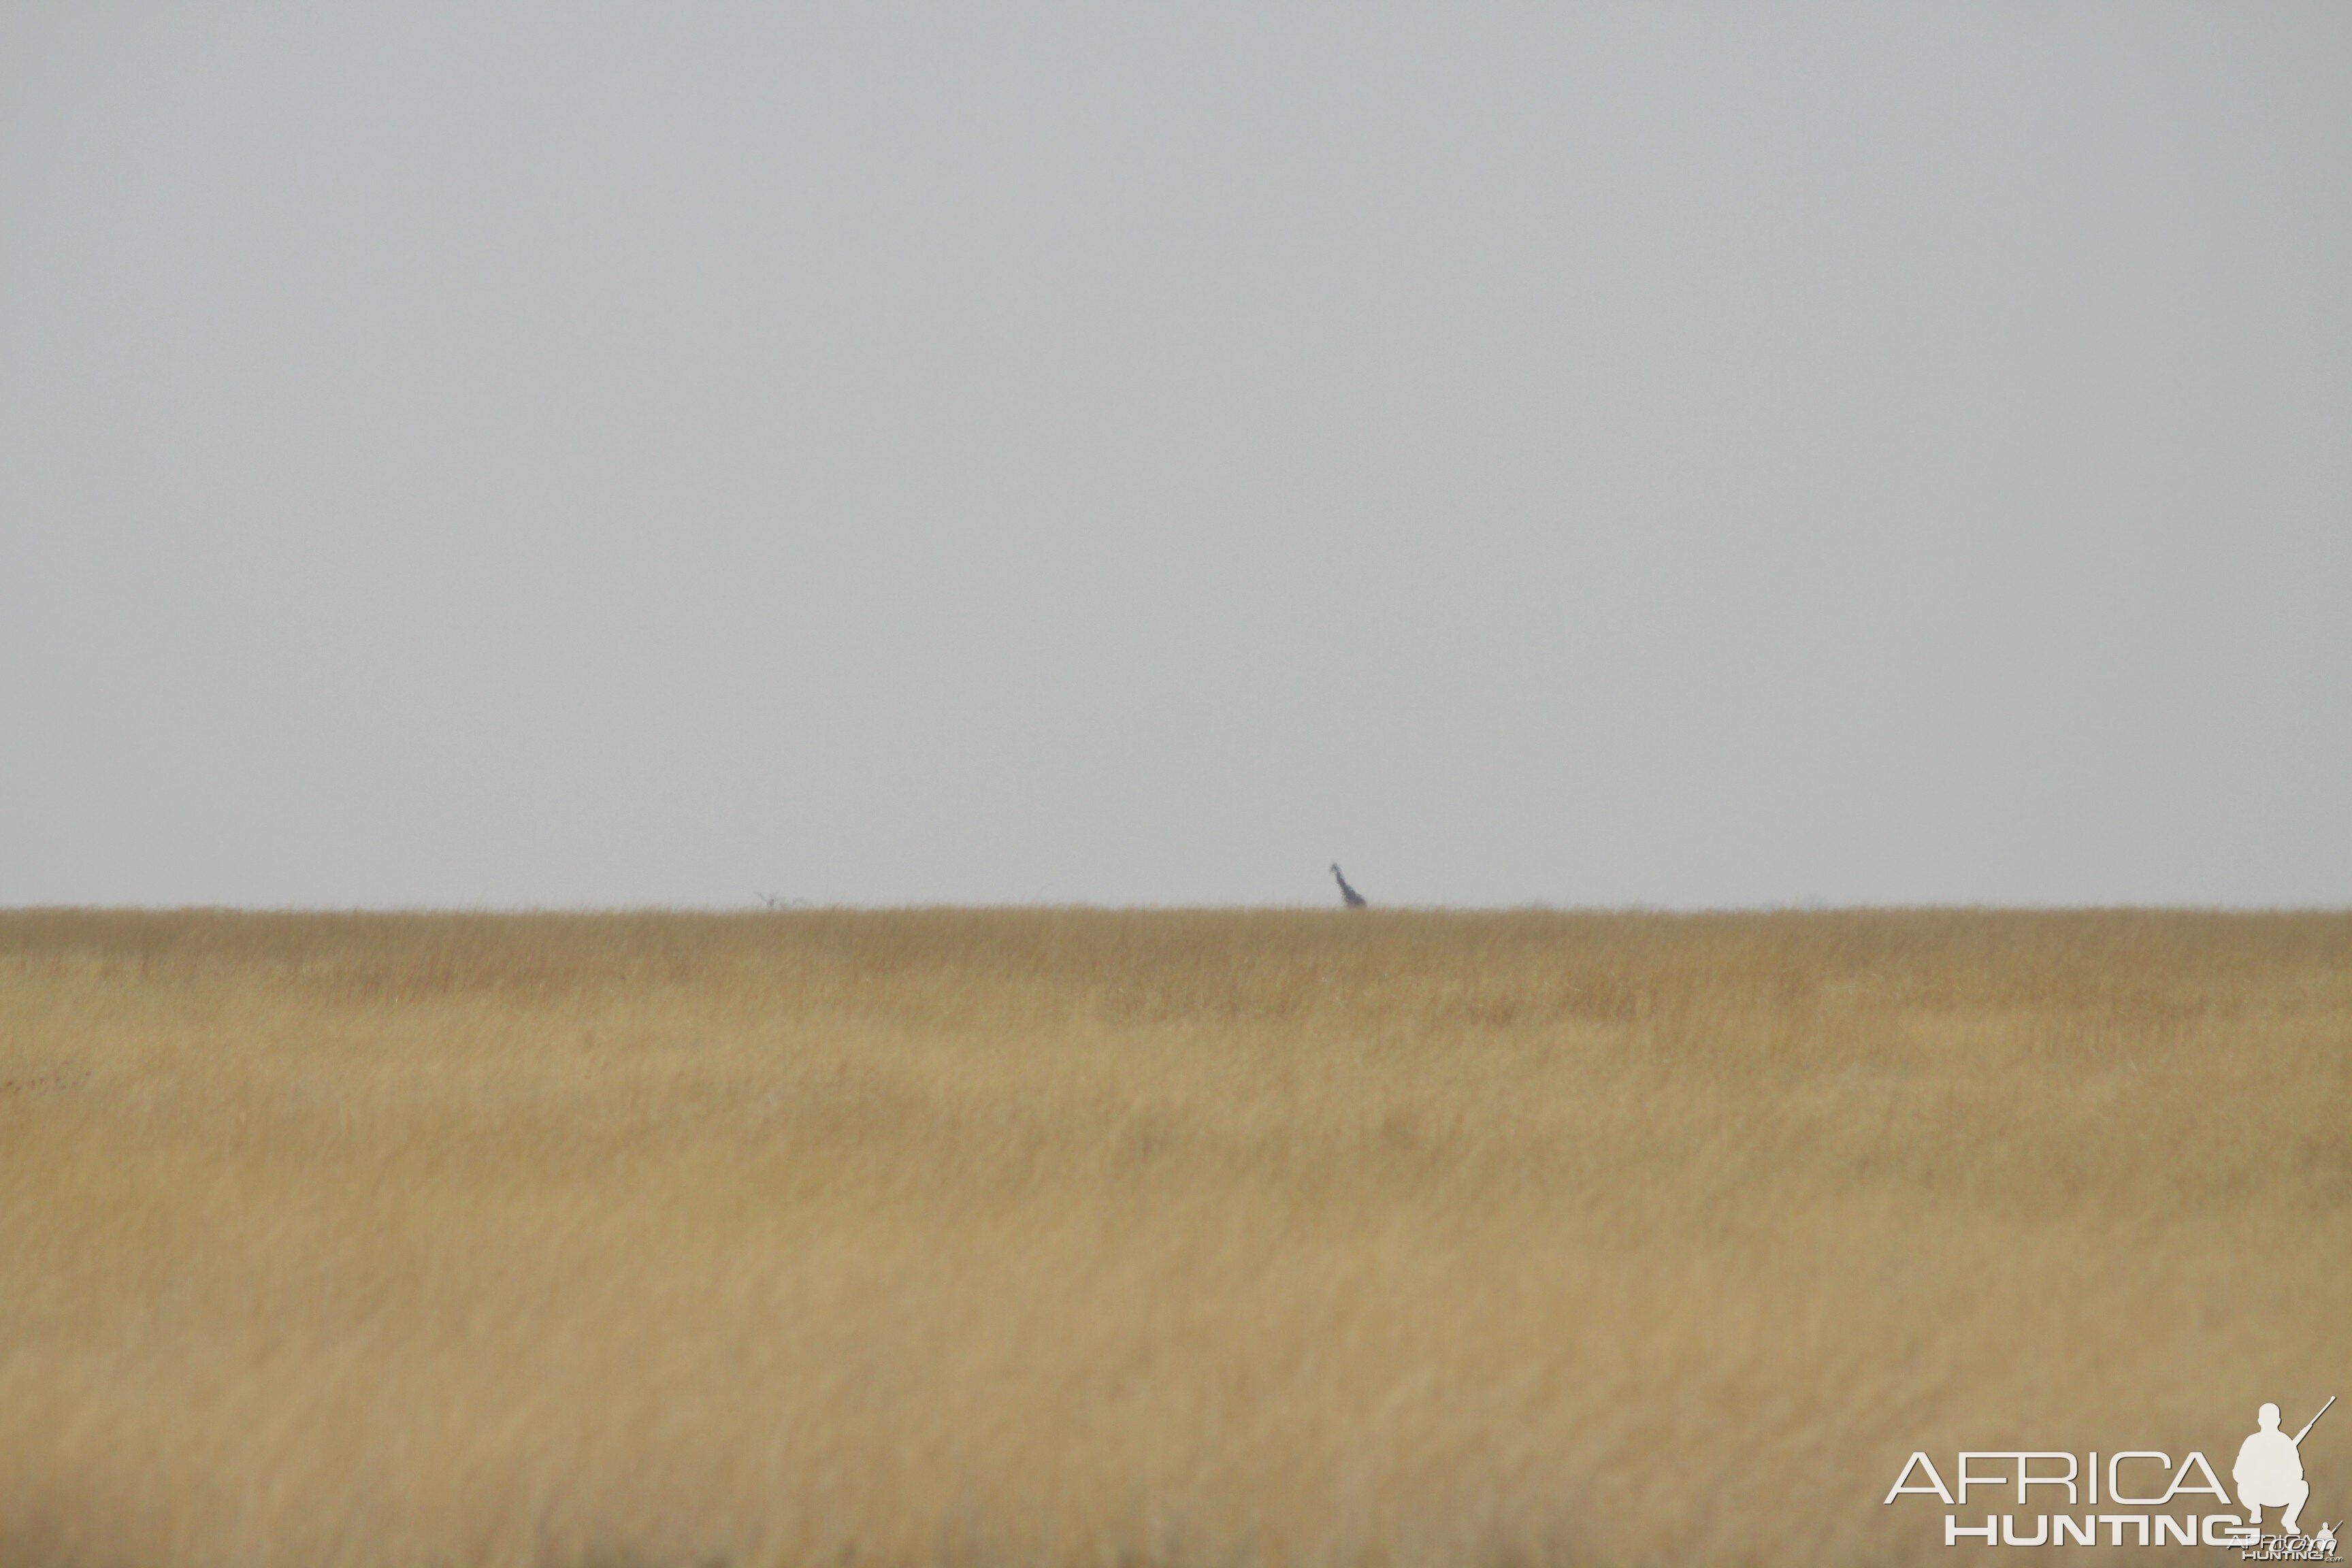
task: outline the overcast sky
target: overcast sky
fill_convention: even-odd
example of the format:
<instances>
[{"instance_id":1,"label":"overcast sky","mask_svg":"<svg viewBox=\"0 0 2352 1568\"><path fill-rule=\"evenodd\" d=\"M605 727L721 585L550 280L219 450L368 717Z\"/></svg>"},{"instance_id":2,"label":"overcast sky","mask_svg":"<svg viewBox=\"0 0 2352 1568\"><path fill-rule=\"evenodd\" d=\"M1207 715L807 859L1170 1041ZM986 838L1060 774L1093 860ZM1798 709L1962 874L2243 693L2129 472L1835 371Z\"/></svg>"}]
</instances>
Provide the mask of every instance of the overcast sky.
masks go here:
<instances>
[{"instance_id":1,"label":"overcast sky","mask_svg":"<svg viewBox=\"0 0 2352 1568\"><path fill-rule=\"evenodd\" d=\"M2352 5L130 5L0 3L0 904L490 905L989 902L1326 903L1334 858L1376 903L2352 903Z\"/></svg>"}]
</instances>

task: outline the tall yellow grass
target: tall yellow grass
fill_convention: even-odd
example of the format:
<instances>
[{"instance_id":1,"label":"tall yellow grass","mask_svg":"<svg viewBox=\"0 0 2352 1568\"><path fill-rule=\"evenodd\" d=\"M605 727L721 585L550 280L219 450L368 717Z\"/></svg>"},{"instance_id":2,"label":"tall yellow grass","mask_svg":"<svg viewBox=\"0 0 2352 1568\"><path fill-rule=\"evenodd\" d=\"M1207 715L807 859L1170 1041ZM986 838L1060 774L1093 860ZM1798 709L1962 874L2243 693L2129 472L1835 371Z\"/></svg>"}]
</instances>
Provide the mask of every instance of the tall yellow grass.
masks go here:
<instances>
[{"instance_id":1,"label":"tall yellow grass","mask_svg":"<svg viewBox=\"0 0 2352 1568\"><path fill-rule=\"evenodd\" d=\"M1949 1560L1934 1500L1879 1502L1913 1448L2203 1448L2223 1472L2264 1398L2300 1416L2352 1383L2352 916L1915 911L1720 916L941 910L743 916L322 916L41 911L0 915L0 1564L21 1568L644 1565L1876 1563ZM2305 1442L2314 1521L2352 1514L2352 1415Z\"/></svg>"}]
</instances>

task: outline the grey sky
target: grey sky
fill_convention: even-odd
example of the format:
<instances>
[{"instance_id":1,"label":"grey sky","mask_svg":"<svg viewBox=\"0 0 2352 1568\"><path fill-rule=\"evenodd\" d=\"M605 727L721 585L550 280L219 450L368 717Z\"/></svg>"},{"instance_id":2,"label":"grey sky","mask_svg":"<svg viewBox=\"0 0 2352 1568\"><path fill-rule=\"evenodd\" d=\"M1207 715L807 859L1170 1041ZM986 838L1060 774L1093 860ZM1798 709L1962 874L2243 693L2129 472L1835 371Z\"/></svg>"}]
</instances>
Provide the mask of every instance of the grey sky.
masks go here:
<instances>
[{"instance_id":1,"label":"grey sky","mask_svg":"<svg viewBox=\"0 0 2352 1568\"><path fill-rule=\"evenodd\" d=\"M1328 902L1333 858L1376 902L2352 902L2352 6L2313 5L1323 6L115 6L59 3L0 9L0 903L740 904L760 889L821 901Z\"/></svg>"}]
</instances>

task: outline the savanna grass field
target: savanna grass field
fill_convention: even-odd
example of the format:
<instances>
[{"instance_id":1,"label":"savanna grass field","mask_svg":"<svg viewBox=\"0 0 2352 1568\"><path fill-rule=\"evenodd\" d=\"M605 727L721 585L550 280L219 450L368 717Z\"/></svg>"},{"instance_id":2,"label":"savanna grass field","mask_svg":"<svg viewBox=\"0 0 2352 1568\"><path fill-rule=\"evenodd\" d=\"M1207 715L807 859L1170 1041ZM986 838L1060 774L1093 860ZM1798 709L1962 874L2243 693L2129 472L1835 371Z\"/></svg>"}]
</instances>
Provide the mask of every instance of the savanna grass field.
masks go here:
<instances>
[{"instance_id":1,"label":"savanna grass field","mask_svg":"<svg viewBox=\"0 0 2352 1568\"><path fill-rule=\"evenodd\" d=\"M2204 1451L2222 1475L2265 1399L2295 1425L2352 1383L2352 915L2165 912L1468 913L1373 911L903 910L558 915L30 911L0 914L0 1563L8 1568L894 1568L1955 1563L1934 1497L1881 1504L1910 1452L2006 1449ZM2336 1409L2305 1442L2309 1529L2352 1513L2352 1410ZM2203 1545L2157 1561L2237 1561Z\"/></svg>"}]
</instances>

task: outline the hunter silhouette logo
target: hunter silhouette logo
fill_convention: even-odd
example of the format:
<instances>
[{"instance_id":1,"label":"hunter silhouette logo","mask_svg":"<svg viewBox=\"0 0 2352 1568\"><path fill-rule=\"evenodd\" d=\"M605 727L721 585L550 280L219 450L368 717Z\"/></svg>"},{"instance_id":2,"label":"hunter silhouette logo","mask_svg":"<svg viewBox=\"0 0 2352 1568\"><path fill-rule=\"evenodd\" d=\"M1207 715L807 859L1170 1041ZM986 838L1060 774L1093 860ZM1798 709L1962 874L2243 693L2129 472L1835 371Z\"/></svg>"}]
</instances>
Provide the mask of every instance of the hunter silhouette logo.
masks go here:
<instances>
[{"instance_id":1,"label":"hunter silhouette logo","mask_svg":"<svg viewBox=\"0 0 2352 1568\"><path fill-rule=\"evenodd\" d=\"M2335 1400L2333 1396L2292 1439L2279 1431L2281 1414L2277 1405L2265 1403L2258 1409L2258 1430L2244 1440L2232 1472L2242 1506L2246 1507L2249 1526L2259 1527L2263 1507L2282 1507L2281 1528L2286 1535L2301 1534L2297 1520L2309 1490L2301 1462L2300 1444Z\"/></svg>"},{"instance_id":2,"label":"hunter silhouette logo","mask_svg":"<svg viewBox=\"0 0 2352 1568\"><path fill-rule=\"evenodd\" d=\"M2310 1493L2302 1462L2302 1444L2335 1402L2333 1394L2292 1436L2283 1430L2280 1406L2265 1402L2256 1412L2257 1429L2242 1442L2231 1474L2234 1500L2202 1452L2190 1451L2176 1467L2170 1454L2154 1450L2126 1450L2082 1455L2060 1451L1961 1451L1950 1487L1926 1451L1913 1452L1882 1504L1909 1494L1932 1495L1951 1510L1967 1508L1971 1489L2014 1489L2014 1507L2061 1502L2053 1492L2034 1493L2033 1488L2063 1489L2063 1512L1985 1514L1981 1525L1965 1523L1957 1510L1944 1515L1944 1544L2032 1546L2099 1543L2104 1530L2107 1545L2235 1547L2244 1560L2337 1562L2336 1527L2323 1522L2315 1535L2303 1535L2299 1517ZM2204 1508L2234 1504L2243 1512L2200 1512L2195 1499L2211 1498ZM2263 1532L2263 1513L2278 1509L2278 1535Z\"/></svg>"}]
</instances>

